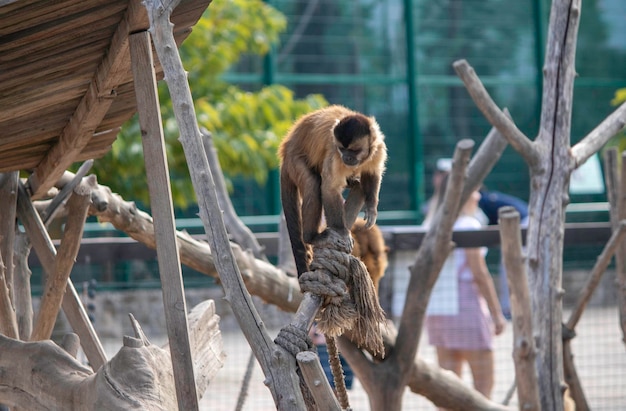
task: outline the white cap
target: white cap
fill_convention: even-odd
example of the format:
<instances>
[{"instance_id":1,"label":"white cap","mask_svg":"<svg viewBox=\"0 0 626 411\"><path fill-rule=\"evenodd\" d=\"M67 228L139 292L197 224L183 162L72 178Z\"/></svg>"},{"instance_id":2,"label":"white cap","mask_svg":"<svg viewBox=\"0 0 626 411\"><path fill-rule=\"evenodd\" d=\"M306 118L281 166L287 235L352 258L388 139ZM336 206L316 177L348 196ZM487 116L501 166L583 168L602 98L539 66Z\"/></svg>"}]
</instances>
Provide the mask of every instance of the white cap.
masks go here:
<instances>
[{"instance_id":1,"label":"white cap","mask_svg":"<svg viewBox=\"0 0 626 411\"><path fill-rule=\"evenodd\" d=\"M450 158L441 158L437 160L436 167L437 171L444 172L450 172L452 168L452 159Z\"/></svg>"}]
</instances>

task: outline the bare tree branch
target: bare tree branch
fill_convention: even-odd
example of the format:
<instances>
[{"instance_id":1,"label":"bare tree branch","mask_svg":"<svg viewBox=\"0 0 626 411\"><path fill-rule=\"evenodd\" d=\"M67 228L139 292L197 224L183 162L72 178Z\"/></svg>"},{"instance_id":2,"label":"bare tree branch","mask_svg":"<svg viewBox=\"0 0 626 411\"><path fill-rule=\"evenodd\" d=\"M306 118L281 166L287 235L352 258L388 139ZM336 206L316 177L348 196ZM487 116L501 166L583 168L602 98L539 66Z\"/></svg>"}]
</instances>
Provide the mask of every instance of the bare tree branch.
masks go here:
<instances>
[{"instance_id":1,"label":"bare tree branch","mask_svg":"<svg viewBox=\"0 0 626 411\"><path fill-rule=\"evenodd\" d=\"M522 251L522 244L520 224L520 214L515 208L508 206L499 209L500 236L510 295L514 341L513 346L513 355L517 385L517 389L520 409L531 411L540 411L540 406L539 394L535 364L536 352L533 335L532 315L527 278Z\"/></svg>"},{"instance_id":2,"label":"bare tree branch","mask_svg":"<svg viewBox=\"0 0 626 411\"><path fill-rule=\"evenodd\" d=\"M174 112L180 131L180 140L186 157L200 212L200 216L213 253L217 257L215 261L225 292L225 298L230 304L241 329L260 364L278 410L304 409L304 402L297 377L295 359L272 341L264 324L260 317L244 284L229 242L217 198L214 182L202 143L188 81L173 34L173 26L169 20L175 1L166 10L160 2L149 0L145 1L150 21L151 32L157 53L165 74L166 82L172 98Z\"/></svg>"},{"instance_id":3,"label":"bare tree branch","mask_svg":"<svg viewBox=\"0 0 626 411\"><path fill-rule=\"evenodd\" d=\"M473 69L464 58L453 63L453 67L465 85L470 95L478 107L492 125L498 129L507 140L525 160L529 166L534 166L538 161L538 154L533 144L517 127L511 119L500 110L492 99Z\"/></svg>"},{"instance_id":4,"label":"bare tree branch","mask_svg":"<svg viewBox=\"0 0 626 411\"><path fill-rule=\"evenodd\" d=\"M414 358L422 332L424 318L430 295L445 261L452 247L452 229L461 207L461 196L465 181L465 173L474 144L472 140L466 139L458 142L453 157L453 163L444 198L443 204L437 209L431 226L423 241L414 264L410 269L411 276L406 293L407 297L401 319L395 350L391 352L391 356L399 359ZM402 388L407 383L409 378L410 362L397 360Z\"/></svg>"},{"instance_id":5,"label":"bare tree branch","mask_svg":"<svg viewBox=\"0 0 626 411\"><path fill-rule=\"evenodd\" d=\"M614 136L623 129L626 124L626 103L623 103L610 115L578 143L572 147L573 169L577 168L581 165L601 148Z\"/></svg>"},{"instance_id":6,"label":"bare tree branch","mask_svg":"<svg viewBox=\"0 0 626 411\"><path fill-rule=\"evenodd\" d=\"M237 215L227 191L223 173L221 169L216 150L213 141L211 133L201 129L203 146L215 184L216 194L218 198L218 202L223 209L225 225L234 242L238 244L245 250L250 250L255 258L267 261L263 248L258 242L256 238L248 227L244 225Z\"/></svg>"}]
</instances>

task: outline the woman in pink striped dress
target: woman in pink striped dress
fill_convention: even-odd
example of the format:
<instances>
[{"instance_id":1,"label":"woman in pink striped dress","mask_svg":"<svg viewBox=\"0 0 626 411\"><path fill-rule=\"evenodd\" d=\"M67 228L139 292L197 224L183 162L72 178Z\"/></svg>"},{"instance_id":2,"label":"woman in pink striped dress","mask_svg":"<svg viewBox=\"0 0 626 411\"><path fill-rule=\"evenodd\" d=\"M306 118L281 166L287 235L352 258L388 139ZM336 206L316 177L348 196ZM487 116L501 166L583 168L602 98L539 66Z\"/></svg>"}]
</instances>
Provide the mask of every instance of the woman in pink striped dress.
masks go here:
<instances>
[{"instance_id":1,"label":"woman in pink striped dress","mask_svg":"<svg viewBox=\"0 0 626 411\"><path fill-rule=\"evenodd\" d=\"M502 313L493 282L485 262L486 248L457 248L450 253L455 262L451 267L456 272L458 303L456 313L445 315L427 315L426 324L430 343L436 347L438 360L441 367L461 375L463 363L467 362L471 370L475 388L489 399L494 383L494 371L493 336L503 333L506 321ZM454 230L479 230L482 224L475 218L481 193L476 190L465 204L454 226ZM445 182L441 188L445 189Z\"/></svg>"}]
</instances>

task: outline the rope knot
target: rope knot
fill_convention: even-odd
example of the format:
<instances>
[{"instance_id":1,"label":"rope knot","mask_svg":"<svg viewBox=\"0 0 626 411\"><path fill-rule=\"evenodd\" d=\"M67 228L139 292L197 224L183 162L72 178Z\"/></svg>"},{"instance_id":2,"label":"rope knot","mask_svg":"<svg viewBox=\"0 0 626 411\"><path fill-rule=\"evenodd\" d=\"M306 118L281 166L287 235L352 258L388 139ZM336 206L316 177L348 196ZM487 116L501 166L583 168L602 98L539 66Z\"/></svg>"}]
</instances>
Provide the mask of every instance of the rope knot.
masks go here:
<instances>
[{"instance_id":1,"label":"rope knot","mask_svg":"<svg viewBox=\"0 0 626 411\"><path fill-rule=\"evenodd\" d=\"M354 330L354 340L359 347L364 346L375 353L383 353L384 349L381 332L378 325L385 320L384 313L378 302L375 289L367 269L361 260L350 254L352 247L352 238L343 236L333 230L327 229L313 247L313 260L310 266L311 271L301 275L300 284L303 292L309 292L322 296L322 305L318 313L317 324L319 331L330 337L338 337L348 330Z\"/></svg>"}]
</instances>

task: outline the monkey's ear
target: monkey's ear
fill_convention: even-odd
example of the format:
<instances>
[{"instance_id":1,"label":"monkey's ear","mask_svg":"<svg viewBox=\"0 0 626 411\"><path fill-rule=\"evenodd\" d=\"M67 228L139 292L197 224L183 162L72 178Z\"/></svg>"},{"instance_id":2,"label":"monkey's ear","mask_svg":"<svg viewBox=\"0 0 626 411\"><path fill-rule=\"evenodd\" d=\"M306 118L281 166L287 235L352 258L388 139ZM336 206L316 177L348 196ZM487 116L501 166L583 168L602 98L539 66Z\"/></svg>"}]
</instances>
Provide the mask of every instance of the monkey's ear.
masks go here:
<instances>
[{"instance_id":1,"label":"monkey's ear","mask_svg":"<svg viewBox=\"0 0 626 411\"><path fill-rule=\"evenodd\" d=\"M336 118L332 126L330 132L331 130L332 135L336 138L338 137L336 133L336 128L340 122L340 119L338 118Z\"/></svg>"}]
</instances>

